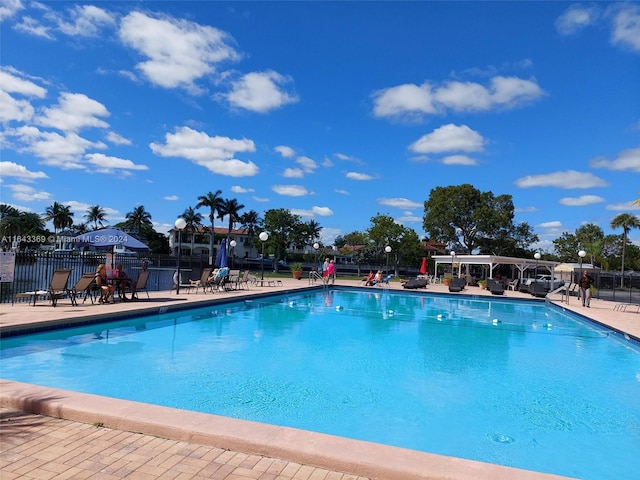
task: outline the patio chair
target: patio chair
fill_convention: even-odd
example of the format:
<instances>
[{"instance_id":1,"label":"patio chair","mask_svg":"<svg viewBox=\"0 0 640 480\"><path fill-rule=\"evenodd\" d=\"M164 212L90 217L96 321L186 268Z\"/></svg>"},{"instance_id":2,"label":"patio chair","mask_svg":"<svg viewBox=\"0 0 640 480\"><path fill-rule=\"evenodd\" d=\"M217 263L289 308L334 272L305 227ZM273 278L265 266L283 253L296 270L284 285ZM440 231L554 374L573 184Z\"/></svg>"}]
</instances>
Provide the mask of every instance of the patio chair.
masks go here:
<instances>
[{"instance_id":1,"label":"patio chair","mask_svg":"<svg viewBox=\"0 0 640 480\"><path fill-rule=\"evenodd\" d=\"M149 271L147 270L142 270L139 275L135 287L136 295L136 297L138 292L143 291L147 294L147 298L150 299L149 294L147 288L147 283L149 275Z\"/></svg>"},{"instance_id":2,"label":"patio chair","mask_svg":"<svg viewBox=\"0 0 640 480\"><path fill-rule=\"evenodd\" d=\"M519 279L515 279L507 283L507 290L517 291L518 287Z\"/></svg>"},{"instance_id":3,"label":"patio chair","mask_svg":"<svg viewBox=\"0 0 640 480\"><path fill-rule=\"evenodd\" d=\"M250 272L251 271L247 270L239 277L239 279L237 283L237 288L242 289L249 289L250 276Z\"/></svg>"},{"instance_id":4,"label":"patio chair","mask_svg":"<svg viewBox=\"0 0 640 480\"><path fill-rule=\"evenodd\" d=\"M229 276L229 267L221 267L218 271L213 280L209 281L208 285L210 288L212 293L217 290L221 291L225 290L225 285L228 280Z\"/></svg>"},{"instance_id":5,"label":"patio chair","mask_svg":"<svg viewBox=\"0 0 640 480\"><path fill-rule=\"evenodd\" d=\"M450 293L451 292L460 292L464 289L466 284L466 280L463 278L455 278L455 277L451 279L451 280L448 287Z\"/></svg>"},{"instance_id":6,"label":"patio chair","mask_svg":"<svg viewBox=\"0 0 640 480\"><path fill-rule=\"evenodd\" d=\"M375 286L380 287L388 288L389 286L389 282L394 276L394 274L390 274L386 276L385 276L382 281L376 283Z\"/></svg>"},{"instance_id":7,"label":"patio chair","mask_svg":"<svg viewBox=\"0 0 640 480\"><path fill-rule=\"evenodd\" d=\"M73 295L77 305L78 298L83 295L83 303L85 303L88 296L93 304L95 303L95 298L100 291L100 290L96 283L94 273L84 273L72 288Z\"/></svg>"},{"instance_id":8,"label":"patio chair","mask_svg":"<svg viewBox=\"0 0 640 480\"><path fill-rule=\"evenodd\" d=\"M488 279L487 282L487 290L489 290L492 294L496 295L500 295L504 294L504 288L501 282L492 279Z\"/></svg>"},{"instance_id":9,"label":"patio chair","mask_svg":"<svg viewBox=\"0 0 640 480\"><path fill-rule=\"evenodd\" d=\"M403 284L403 288L407 289L411 289L426 288L427 286L428 280L423 278L415 278L407 281Z\"/></svg>"},{"instance_id":10,"label":"patio chair","mask_svg":"<svg viewBox=\"0 0 640 480\"><path fill-rule=\"evenodd\" d=\"M205 292L208 280L212 270L211 268L205 267L202 272L200 279L192 284L191 283L192 287L195 286L195 293L198 293L198 288L202 288L203 292Z\"/></svg>"},{"instance_id":11,"label":"patio chair","mask_svg":"<svg viewBox=\"0 0 640 480\"><path fill-rule=\"evenodd\" d=\"M57 306L57 300L69 296L73 306L77 305L76 299L74 294L68 286L68 281L72 271L71 269L59 269L54 271L47 291L53 307Z\"/></svg>"}]
</instances>

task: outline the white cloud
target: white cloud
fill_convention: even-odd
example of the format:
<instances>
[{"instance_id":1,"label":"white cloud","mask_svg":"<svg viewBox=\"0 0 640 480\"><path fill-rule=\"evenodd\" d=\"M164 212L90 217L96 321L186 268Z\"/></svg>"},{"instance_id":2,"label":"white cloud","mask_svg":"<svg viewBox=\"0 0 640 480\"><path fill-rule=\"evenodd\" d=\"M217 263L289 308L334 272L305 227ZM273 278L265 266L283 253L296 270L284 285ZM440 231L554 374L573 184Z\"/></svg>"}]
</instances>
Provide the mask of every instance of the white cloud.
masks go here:
<instances>
[{"instance_id":1,"label":"white cloud","mask_svg":"<svg viewBox=\"0 0 640 480\"><path fill-rule=\"evenodd\" d=\"M237 193L250 193L255 191L255 189L251 188L246 188L239 186L232 186L231 189L232 192Z\"/></svg>"},{"instance_id":2,"label":"white cloud","mask_svg":"<svg viewBox=\"0 0 640 480\"><path fill-rule=\"evenodd\" d=\"M281 195L290 196L296 197L309 195L310 193L305 187L298 185L275 185L271 187L273 191Z\"/></svg>"},{"instance_id":3,"label":"white cloud","mask_svg":"<svg viewBox=\"0 0 640 480\"><path fill-rule=\"evenodd\" d=\"M0 22L15 15L19 11L23 9L24 7L21 0L3 0L0 6Z\"/></svg>"},{"instance_id":4,"label":"white cloud","mask_svg":"<svg viewBox=\"0 0 640 480\"><path fill-rule=\"evenodd\" d=\"M282 89L284 85L291 82L291 79L280 74L274 71L267 71L265 72L254 72L246 74L239 80L232 83L232 91L224 96L232 106L248 110L259 113L265 113L271 110L277 109L287 104L298 102L298 96L288 93Z\"/></svg>"},{"instance_id":5,"label":"white cloud","mask_svg":"<svg viewBox=\"0 0 640 480\"><path fill-rule=\"evenodd\" d=\"M24 16L19 23L16 24L14 28L18 31L24 33L38 37L50 40L55 39L51 32L51 27L43 25L37 20L29 16Z\"/></svg>"},{"instance_id":6,"label":"white cloud","mask_svg":"<svg viewBox=\"0 0 640 480\"><path fill-rule=\"evenodd\" d=\"M406 209L410 209L423 207L423 203L412 201L408 199L404 198L378 198L377 201L380 205L390 206L398 208Z\"/></svg>"},{"instance_id":7,"label":"white cloud","mask_svg":"<svg viewBox=\"0 0 640 480\"><path fill-rule=\"evenodd\" d=\"M569 35L577 33L580 30L597 22L599 14L599 10L594 6L589 6L577 4L572 5L556 19L555 24L556 30L562 35Z\"/></svg>"},{"instance_id":8,"label":"white cloud","mask_svg":"<svg viewBox=\"0 0 640 480\"><path fill-rule=\"evenodd\" d=\"M594 168L603 168L616 171L627 171L640 172L640 146L624 150L613 160L609 160L605 157L596 157L590 161L590 166Z\"/></svg>"},{"instance_id":9,"label":"white cloud","mask_svg":"<svg viewBox=\"0 0 640 480\"><path fill-rule=\"evenodd\" d=\"M282 176L286 178L303 178L305 173L301 170L303 169L296 168L287 168L283 171Z\"/></svg>"},{"instance_id":10,"label":"white cloud","mask_svg":"<svg viewBox=\"0 0 640 480\"><path fill-rule=\"evenodd\" d=\"M346 172L345 177L352 180L363 181L373 180L375 177L371 175L365 173L353 172Z\"/></svg>"},{"instance_id":11,"label":"white cloud","mask_svg":"<svg viewBox=\"0 0 640 480\"><path fill-rule=\"evenodd\" d=\"M115 170L148 170L147 165L140 165L136 164L130 160L123 159L98 153L93 153L85 155L85 157L89 163L96 166L98 171L102 173L114 173ZM123 172L117 172L121 174Z\"/></svg>"},{"instance_id":12,"label":"white cloud","mask_svg":"<svg viewBox=\"0 0 640 480\"><path fill-rule=\"evenodd\" d=\"M132 141L114 132L110 131L107 134L107 140L113 144L118 145L132 145Z\"/></svg>"},{"instance_id":13,"label":"white cloud","mask_svg":"<svg viewBox=\"0 0 640 480\"><path fill-rule=\"evenodd\" d=\"M560 171L547 174L531 175L519 178L514 182L517 186L522 188L539 187L554 187L566 189L588 188L599 187L604 187L608 185L606 181L590 173L569 170L567 171Z\"/></svg>"},{"instance_id":14,"label":"white cloud","mask_svg":"<svg viewBox=\"0 0 640 480\"><path fill-rule=\"evenodd\" d=\"M619 211L640 210L640 205L633 205L631 201L623 203L606 205L606 210Z\"/></svg>"},{"instance_id":15,"label":"white cloud","mask_svg":"<svg viewBox=\"0 0 640 480\"><path fill-rule=\"evenodd\" d=\"M603 202L606 200L600 196L592 195L584 195L577 197L565 197L560 199L559 203L566 206L585 206Z\"/></svg>"},{"instance_id":16,"label":"white cloud","mask_svg":"<svg viewBox=\"0 0 640 480\"><path fill-rule=\"evenodd\" d=\"M324 207L314 206L311 210L299 209L291 209L291 213L295 215L299 215L301 217L330 216L335 213L328 207Z\"/></svg>"},{"instance_id":17,"label":"white cloud","mask_svg":"<svg viewBox=\"0 0 640 480\"><path fill-rule=\"evenodd\" d=\"M416 153L426 154L431 153L440 153L461 151L466 152L479 152L483 151L485 141L479 133L464 125L447 124L436 129L432 132L425 135L409 146L410 150Z\"/></svg>"},{"instance_id":18,"label":"white cloud","mask_svg":"<svg viewBox=\"0 0 640 480\"><path fill-rule=\"evenodd\" d=\"M196 94L200 91L194 82L198 79L216 72L215 65L220 62L237 60L240 56L230 44L234 41L228 34L210 26L203 26L196 23L167 17L155 18L137 11L129 14L122 20L119 32L119 38L126 45L136 50L149 59L137 64L136 68L151 82L164 88L184 88Z\"/></svg>"},{"instance_id":19,"label":"white cloud","mask_svg":"<svg viewBox=\"0 0 640 480\"><path fill-rule=\"evenodd\" d=\"M164 197L165 200L172 201L176 201L180 198L176 195L168 195Z\"/></svg>"},{"instance_id":20,"label":"white cloud","mask_svg":"<svg viewBox=\"0 0 640 480\"><path fill-rule=\"evenodd\" d=\"M115 26L115 18L105 10L91 5L86 5L82 6L76 6L70 10L71 21L67 22L59 19L58 28L64 33L71 36L82 36L93 37L98 35L102 27L111 27Z\"/></svg>"},{"instance_id":21,"label":"white cloud","mask_svg":"<svg viewBox=\"0 0 640 480\"><path fill-rule=\"evenodd\" d=\"M269 201L269 199L265 197L263 197L253 196L252 199L257 202L262 203L270 202Z\"/></svg>"},{"instance_id":22,"label":"white cloud","mask_svg":"<svg viewBox=\"0 0 640 480\"><path fill-rule=\"evenodd\" d=\"M446 165L456 165L473 166L478 165L478 161L476 159L469 157L465 155L449 155L451 156L446 156L441 159L442 163Z\"/></svg>"},{"instance_id":23,"label":"white cloud","mask_svg":"<svg viewBox=\"0 0 640 480\"><path fill-rule=\"evenodd\" d=\"M22 184L15 185L9 185L2 188L9 188L12 192L12 197L17 200L26 202L39 201L45 201L53 198L52 194L42 191L38 191L32 187Z\"/></svg>"},{"instance_id":24,"label":"white cloud","mask_svg":"<svg viewBox=\"0 0 640 480\"><path fill-rule=\"evenodd\" d=\"M293 148L287 146L281 145L279 146L274 147L274 150L279 153L282 157L287 158L291 158L295 156L295 152Z\"/></svg>"},{"instance_id":25,"label":"white cloud","mask_svg":"<svg viewBox=\"0 0 640 480\"><path fill-rule=\"evenodd\" d=\"M545 222L537 225L537 227L541 228L550 229L548 228L555 229L562 227L562 223L559 221L548 221L550 222Z\"/></svg>"},{"instance_id":26,"label":"white cloud","mask_svg":"<svg viewBox=\"0 0 640 480\"><path fill-rule=\"evenodd\" d=\"M444 113L448 110L460 112L471 111L488 111L494 109L513 108L541 97L544 93L535 81L515 77L493 76L488 86L473 82L450 81L443 83L439 86L433 86L426 82L422 85L406 84L378 91L373 94L374 102L374 116L379 117L402 117L412 120L418 119L425 115L430 115Z\"/></svg>"},{"instance_id":27,"label":"white cloud","mask_svg":"<svg viewBox=\"0 0 640 480\"><path fill-rule=\"evenodd\" d=\"M9 67L0 68L0 88L4 91L10 93L17 93L25 96L39 98L43 98L46 96L47 90L31 81L20 77L24 77L23 73Z\"/></svg>"},{"instance_id":28,"label":"white cloud","mask_svg":"<svg viewBox=\"0 0 640 480\"><path fill-rule=\"evenodd\" d=\"M613 22L611 36L611 40L613 44L621 44L626 46L635 51L640 51L640 7L636 4L624 4L621 6L616 4L613 8L616 12L613 16Z\"/></svg>"},{"instance_id":29,"label":"white cloud","mask_svg":"<svg viewBox=\"0 0 640 480\"><path fill-rule=\"evenodd\" d=\"M11 177L9 176L20 178L24 180L34 180L38 179L49 178L45 173L41 171L37 172L33 172L28 170L25 166L17 164L13 162L5 161L0 161L0 171L3 177Z\"/></svg>"},{"instance_id":30,"label":"white cloud","mask_svg":"<svg viewBox=\"0 0 640 480\"><path fill-rule=\"evenodd\" d=\"M312 173L316 170L318 166L316 162L310 158L305 156L301 156L296 159L296 163L302 166L305 173Z\"/></svg>"},{"instance_id":31,"label":"white cloud","mask_svg":"<svg viewBox=\"0 0 640 480\"><path fill-rule=\"evenodd\" d=\"M54 107L44 109L44 114L36 118L35 122L40 125L55 128L67 132L76 132L84 128L92 127L99 128L107 128L109 124L97 117L108 117L110 114L104 105L82 94L64 93L60 94L58 105Z\"/></svg>"},{"instance_id":32,"label":"white cloud","mask_svg":"<svg viewBox=\"0 0 640 480\"><path fill-rule=\"evenodd\" d=\"M232 177L255 176L259 171L258 166L252 162L244 162L233 158L237 152L255 152L255 145L253 141L246 139L234 139L219 136L211 137L204 132L200 132L187 127L178 127L174 134L166 133L164 144L151 143L150 148L155 154L165 157L181 157L192 161L196 164L204 167L215 173Z\"/></svg>"}]
</instances>

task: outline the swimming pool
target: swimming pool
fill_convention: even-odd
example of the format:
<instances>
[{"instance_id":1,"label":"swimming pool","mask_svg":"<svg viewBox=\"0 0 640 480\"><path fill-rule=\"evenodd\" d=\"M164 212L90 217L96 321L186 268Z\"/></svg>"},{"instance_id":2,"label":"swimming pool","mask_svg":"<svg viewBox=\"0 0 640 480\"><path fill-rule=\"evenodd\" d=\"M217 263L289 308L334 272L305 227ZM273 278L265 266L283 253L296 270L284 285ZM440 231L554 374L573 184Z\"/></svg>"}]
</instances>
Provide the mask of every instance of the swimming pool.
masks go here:
<instances>
[{"instance_id":1,"label":"swimming pool","mask_svg":"<svg viewBox=\"0 0 640 480\"><path fill-rule=\"evenodd\" d=\"M287 295L2 340L2 378L283 425L459 457L584 478L630 478L640 466L637 456L640 444L640 349L633 343L539 302L339 289L319 293Z\"/></svg>"}]
</instances>

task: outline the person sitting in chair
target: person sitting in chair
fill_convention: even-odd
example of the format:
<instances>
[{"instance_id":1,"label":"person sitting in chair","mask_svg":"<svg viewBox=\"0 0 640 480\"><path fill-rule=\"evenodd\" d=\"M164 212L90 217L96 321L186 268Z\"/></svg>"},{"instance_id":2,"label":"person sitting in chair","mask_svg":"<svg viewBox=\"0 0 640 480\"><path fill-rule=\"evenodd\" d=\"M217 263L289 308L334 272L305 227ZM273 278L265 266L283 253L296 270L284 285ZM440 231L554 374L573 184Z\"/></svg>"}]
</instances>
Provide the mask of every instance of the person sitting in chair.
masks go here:
<instances>
[{"instance_id":1,"label":"person sitting in chair","mask_svg":"<svg viewBox=\"0 0 640 480\"><path fill-rule=\"evenodd\" d=\"M132 290L132 299L134 294L133 288L135 284L132 279L130 279L124 270L122 264L118 264L116 268L117 269L116 280L114 280L116 284L119 294L124 302L129 300L126 295L126 289L128 288Z\"/></svg>"},{"instance_id":2,"label":"person sitting in chair","mask_svg":"<svg viewBox=\"0 0 640 480\"><path fill-rule=\"evenodd\" d=\"M113 302L113 294L115 291L115 286L109 284L106 271L106 266L103 264L99 264L97 268L95 275L95 279L96 285L100 288L101 294L99 301L100 304L107 303L110 301Z\"/></svg>"}]
</instances>

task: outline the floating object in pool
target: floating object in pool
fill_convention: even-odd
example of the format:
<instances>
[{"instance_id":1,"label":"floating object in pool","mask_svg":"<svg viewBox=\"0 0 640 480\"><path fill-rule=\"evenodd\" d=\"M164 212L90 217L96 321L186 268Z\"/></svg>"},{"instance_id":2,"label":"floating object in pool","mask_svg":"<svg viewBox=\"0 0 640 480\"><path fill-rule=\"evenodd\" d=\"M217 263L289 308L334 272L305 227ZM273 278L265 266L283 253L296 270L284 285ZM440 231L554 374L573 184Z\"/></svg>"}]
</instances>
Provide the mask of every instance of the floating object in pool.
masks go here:
<instances>
[{"instance_id":1,"label":"floating object in pool","mask_svg":"<svg viewBox=\"0 0 640 480\"><path fill-rule=\"evenodd\" d=\"M335 307L336 311L340 311L343 310L343 307L338 305L338 306Z\"/></svg>"},{"instance_id":2,"label":"floating object in pool","mask_svg":"<svg viewBox=\"0 0 640 480\"><path fill-rule=\"evenodd\" d=\"M440 320L443 318L443 315L441 314L439 314L435 317Z\"/></svg>"},{"instance_id":3,"label":"floating object in pool","mask_svg":"<svg viewBox=\"0 0 640 480\"><path fill-rule=\"evenodd\" d=\"M552 325L551 323L548 323L544 324L545 327L549 329L550 327L551 329Z\"/></svg>"},{"instance_id":4,"label":"floating object in pool","mask_svg":"<svg viewBox=\"0 0 640 480\"><path fill-rule=\"evenodd\" d=\"M289 307L290 305L291 307L295 306L295 302L294 301L290 301L289 303Z\"/></svg>"},{"instance_id":5,"label":"floating object in pool","mask_svg":"<svg viewBox=\"0 0 640 480\"><path fill-rule=\"evenodd\" d=\"M514 438L500 433L496 433L492 434L487 434L488 438L495 442L499 443L508 444L512 443L516 440Z\"/></svg>"},{"instance_id":6,"label":"floating object in pool","mask_svg":"<svg viewBox=\"0 0 640 480\"><path fill-rule=\"evenodd\" d=\"M496 325L502 323L501 321L496 318L495 317L492 321L493 324Z\"/></svg>"},{"instance_id":7,"label":"floating object in pool","mask_svg":"<svg viewBox=\"0 0 640 480\"><path fill-rule=\"evenodd\" d=\"M391 309L387 312L391 315L395 314L393 313L395 312Z\"/></svg>"}]
</instances>

